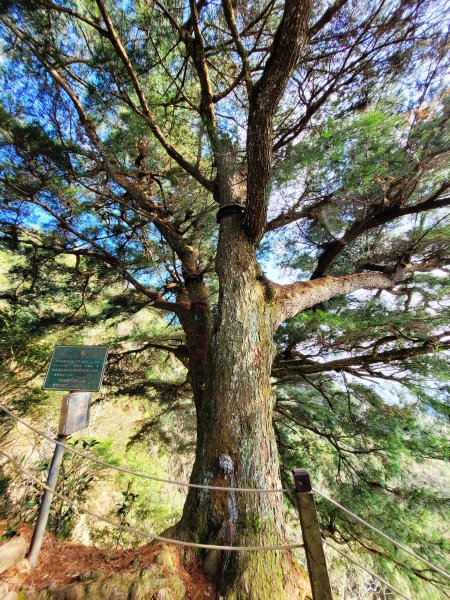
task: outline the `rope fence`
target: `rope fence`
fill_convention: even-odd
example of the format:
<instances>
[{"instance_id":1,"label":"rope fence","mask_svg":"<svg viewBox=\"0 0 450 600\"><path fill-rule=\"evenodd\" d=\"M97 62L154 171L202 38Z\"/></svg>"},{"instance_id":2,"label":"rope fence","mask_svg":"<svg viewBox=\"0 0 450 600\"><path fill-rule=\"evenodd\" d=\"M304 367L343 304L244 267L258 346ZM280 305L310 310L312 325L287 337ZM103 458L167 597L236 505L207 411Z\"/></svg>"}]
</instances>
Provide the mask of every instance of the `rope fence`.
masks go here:
<instances>
[{"instance_id":1,"label":"rope fence","mask_svg":"<svg viewBox=\"0 0 450 600\"><path fill-rule=\"evenodd\" d=\"M0 449L0 454L9 461L25 476L42 488L68 504L78 512L86 514L109 525L148 540L156 540L160 542L193 548L236 552L251 551L282 551L303 548L304 544L297 543L284 545L262 546L235 546L204 544L164 537L129 526L123 525L96 513L58 493L35 477L25 469L12 457ZM103 461L51 437L25 421L16 415L5 406L0 403L0 410L39 436L71 453L79 456L103 467L115 470L119 472L175 486L220 491L250 493L292 493L299 490L285 488L273 489L217 486L197 484L156 477L142 472ZM313 492L319 495L357 522L366 527L415 559L423 563L430 569L450 580L450 574L385 533L318 489L314 488L308 488ZM325 540L321 541L370 575L402 598L412 600L394 586Z\"/></svg>"},{"instance_id":2,"label":"rope fence","mask_svg":"<svg viewBox=\"0 0 450 600\"><path fill-rule=\"evenodd\" d=\"M399 590L387 581L351 557L337 548L326 540L323 540L324 544L331 548L336 552L341 555L347 560L353 563L370 575L375 579L382 583L388 588L397 594L397 595L406 600L412 600L410 597L405 595Z\"/></svg>"},{"instance_id":3,"label":"rope fence","mask_svg":"<svg viewBox=\"0 0 450 600\"><path fill-rule=\"evenodd\" d=\"M249 492L262 493L290 493L295 492L293 488L268 489L260 488L229 487L205 485L167 479L154 476L138 471L106 462L74 448L55 439L36 428L17 416L4 405L0 404L0 409L33 432L53 443L62 447L69 452L91 461L101 466L115 470L119 472L124 473L159 482L182 487L190 487L200 489L249 493ZM391 543L396 547L407 553L441 575L450 580L450 575L439 567L420 556L411 549L397 541L384 532L363 519L339 503L317 488L313 488L313 492L318 494L326 500L347 514L359 523L370 529Z\"/></svg>"},{"instance_id":4,"label":"rope fence","mask_svg":"<svg viewBox=\"0 0 450 600\"><path fill-rule=\"evenodd\" d=\"M172 538L163 537L153 533L143 531L139 529L123 525L96 513L85 507L81 506L75 501L69 499L58 493L35 477L25 469L9 455L0 449L0 454L8 460L23 474L37 484L41 488L50 492L58 498L71 506L80 513L86 514L106 523L129 533L135 534L147 540L156 540L162 542L176 545L201 549L231 551L239 552L244 551L279 551L296 549L304 547L302 543L284 545L262 546L235 546L204 544L185 541Z\"/></svg>"},{"instance_id":5,"label":"rope fence","mask_svg":"<svg viewBox=\"0 0 450 600\"><path fill-rule=\"evenodd\" d=\"M157 477L142 472L112 464L91 456L64 443L51 437L23 420L13 413L4 405L0 404L0 409L27 428L48 441L63 448L69 452L91 461L101 466L115 470L124 473L159 482L177 486L201 489L206 489L218 491L230 491L248 493L291 493L295 490L286 488L274 489L232 487L228 487L205 485L179 481Z\"/></svg>"},{"instance_id":6,"label":"rope fence","mask_svg":"<svg viewBox=\"0 0 450 600\"><path fill-rule=\"evenodd\" d=\"M35 477L25 469L9 455L0 449L0 454L12 463L16 469L43 489L49 491L55 496L69 505L78 513L85 514L90 516L98 520L123 531L137 535L148 541L156 540L161 542L179 546L200 549L240 552L245 551L279 551L303 548L304 544L295 544L263 547L259 546L233 546L204 544L189 542L172 538L168 538L118 523L108 518L98 514L80 505L75 501L69 499L55 491ZM327 541L323 540L325 544L344 557L355 564L369 574L375 579L406 600L412 600L410 597L406 596L390 583L362 565L338 549Z\"/></svg>"},{"instance_id":7,"label":"rope fence","mask_svg":"<svg viewBox=\"0 0 450 600\"><path fill-rule=\"evenodd\" d=\"M313 491L321 496L329 502L350 516L359 523L370 529L388 541L397 548L407 553L433 570L450 580L450 574L417 554L408 547L402 544L383 532L383 531L372 525L345 507L319 490L313 488Z\"/></svg>"}]
</instances>

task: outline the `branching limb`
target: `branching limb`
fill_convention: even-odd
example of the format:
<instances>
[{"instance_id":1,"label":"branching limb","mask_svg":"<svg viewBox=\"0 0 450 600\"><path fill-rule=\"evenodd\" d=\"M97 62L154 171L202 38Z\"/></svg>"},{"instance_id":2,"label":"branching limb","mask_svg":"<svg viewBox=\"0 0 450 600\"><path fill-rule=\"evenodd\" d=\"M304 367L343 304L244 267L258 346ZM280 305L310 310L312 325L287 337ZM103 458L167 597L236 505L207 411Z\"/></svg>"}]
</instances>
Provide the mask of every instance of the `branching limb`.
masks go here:
<instances>
[{"instance_id":1,"label":"branching limb","mask_svg":"<svg viewBox=\"0 0 450 600\"><path fill-rule=\"evenodd\" d=\"M190 175L211 192L213 189L213 182L205 178L196 167L187 161L165 138L156 121L156 118L150 110L144 93L141 87L136 73L131 63L130 59L108 14L103 0L96 0L99 9L108 31L108 36L117 54L124 66L131 80L136 93L144 116L153 134L166 151L168 155L172 158Z\"/></svg>"},{"instance_id":2,"label":"branching limb","mask_svg":"<svg viewBox=\"0 0 450 600\"><path fill-rule=\"evenodd\" d=\"M309 360L306 362L304 358L297 358L285 360L275 360L273 371L273 376L278 377L295 376L293 375L303 376L309 374L314 374L335 371L341 371L353 367L360 367L364 369L370 365L377 364L389 364L393 362L398 362L405 361L412 358L438 352L447 351L450 349L450 331L447 331L442 334L430 337L421 343L407 347L379 352L352 356L345 358L333 360L321 363Z\"/></svg>"},{"instance_id":3,"label":"branching limb","mask_svg":"<svg viewBox=\"0 0 450 600\"><path fill-rule=\"evenodd\" d=\"M247 205L244 217L244 227L252 240L259 241L265 229L267 212L267 191L271 170L273 126L273 118L288 81L294 69L302 49L307 41L308 21L311 9L311 0L286 0L283 16L274 38L272 49L261 77L253 87L250 98L247 143L247 159L249 167L247 181Z\"/></svg>"},{"instance_id":4,"label":"branching limb","mask_svg":"<svg viewBox=\"0 0 450 600\"><path fill-rule=\"evenodd\" d=\"M176 340L167 340L167 343L164 343L156 341L150 341L137 348L128 350L114 352L110 352L108 358L111 362L116 363L131 355L138 355L150 349L159 350L173 354L185 367L188 367L189 361L187 347L183 341L178 341L177 345L171 344Z\"/></svg>"},{"instance_id":5,"label":"branching limb","mask_svg":"<svg viewBox=\"0 0 450 600\"><path fill-rule=\"evenodd\" d=\"M252 92L252 84L250 66L247 53L240 37L237 27L231 0L222 0L223 8L226 21L231 32L236 49L242 61L242 69L247 91L248 97L250 97Z\"/></svg>"},{"instance_id":6,"label":"branching limb","mask_svg":"<svg viewBox=\"0 0 450 600\"><path fill-rule=\"evenodd\" d=\"M355 221L347 230L343 236L329 244L319 258L317 266L312 276L312 280L323 276L334 261L344 250L347 246L367 231L390 222L400 217L412 214L419 214L426 211L442 208L450 205L450 196L439 196L448 188L449 183L445 182L439 189L437 194L434 194L425 200L416 204L406 206L402 204L397 203L385 205L383 202L373 208L371 212L367 217Z\"/></svg>"},{"instance_id":7,"label":"branching limb","mask_svg":"<svg viewBox=\"0 0 450 600\"><path fill-rule=\"evenodd\" d=\"M368 273L362 272L336 277L323 277L310 281L302 281L287 285L272 284L276 290L277 304L274 313L274 324L276 329L284 320L291 318L302 311L337 296L346 295L360 289L386 289L394 286L399 275L391 276L381 273Z\"/></svg>"},{"instance_id":8,"label":"branching limb","mask_svg":"<svg viewBox=\"0 0 450 600\"><path fill-rule=\"evenodd\" d=\"M191 15L188 26L184 26L182 32L181 36L188 52L192 59L199 79L201 92L201 102L200 111L206 122L206 129L213 148L217 151L217 132L215 120L212 86L208 69L199 21L199 7L194 0L190 0L190 5ZM190 29L193 29L194 37L190 36Z\"/></svg>"},{"instance_id":9,"label":"branching limb","mask_svg":"<svg viewBox=\"0 0 450 600\"><path fill-rule=\"evenodd\" d=\"M309 37L313 37L315 35L324 27L331 21L334 16L342 6L346 4L347 0L336 0L323 14L312 26L309 30Z\"/></svg>"},{"instance_id":10,"label":"branching limb","mask_svg":"<svg viewBox=\"0 0 450 600\"><path fill-rule=\"evenodd\" d=\"M100 26L96 22L89 19L83 15L67 7L62 6L54 3L49 0L35 0L37 4L49 10L52 10L61 14L65 14L69 16L73 17L83 23L88 25L94 29L103 36L107 38L108 32Z\"/></svg>"}]
</instances>

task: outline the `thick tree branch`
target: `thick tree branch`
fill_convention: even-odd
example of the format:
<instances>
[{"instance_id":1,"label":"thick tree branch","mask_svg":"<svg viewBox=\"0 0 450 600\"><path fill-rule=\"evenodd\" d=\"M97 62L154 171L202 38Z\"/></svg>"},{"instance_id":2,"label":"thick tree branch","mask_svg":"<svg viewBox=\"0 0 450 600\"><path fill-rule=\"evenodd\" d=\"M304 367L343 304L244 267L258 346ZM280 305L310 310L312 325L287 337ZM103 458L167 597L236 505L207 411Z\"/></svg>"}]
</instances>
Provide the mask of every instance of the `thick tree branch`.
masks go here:
<instances>
[{"instance_id":1,"label":"thick tree branch","mask_svg":"<svg viewBox=\"0 0 450 600\"><path fill-rule=\"evenodd\" d=\"M310 281L304 281L286 285L271 284L276 289L277 303L274 313L274 323L276 328L285 320L294 316L300 312L337 296L349 294L359 289L386 289L394 286L398 277L380 273L368 273L363 272L337 277L324 277Z\"/></svg>"},{"instance_id":2,"label":"thick tree branch","mask_svg":"<svg viewBox=\"0 0 450 600\"><path fill-rule=\"evenodd\" d=\"M344 27L338 22L335 29L324 35L317 44L317 52L314 48L314 43L311 44L311 52L299 66L299 73L304 72L304 79L298 83L298 90L306 110L297 120L278 132L278 139L274 146L274 152L281 149L292 142L305 128L319 109L332 94L351 86L361 77L366 78L367 73L371 71L375 72L377 68L388 69L391 60L398 60L399 55L403 54L406 46L419 40L423 35L423 29L418 30L414 24L417 18L414 7L409 14L405 13L401 19L386 18L383 14L384 2L375 3L374 9L363 22L356 26L349 25L348 20ZM317 33L317 29L326 25L341 7L341 3L337 0L310 29L310 35ZM338 53L334 48L324 52L322 50L324 41L339 40L342 44ZM320 73L320 83L318 83L315 68L310 66L323 61L324 71ZM358 109L358 102L347 110Z\"/></svg>"},{"instance_id":3,"label":"thick tree branch","mask_svg":"<svg viewBox=\"0 0 450 600\"><path fill-rule=\"evenodd\" d=\"M246 86L248 97L250 97L252 92L252 84L250 66L247 53L239 34L231 0L222 0L222 2L225 18L231 33L237 51L242 61L242 70Z\"/></svg>"},{"instance_id":4,"label":"thick tree branch","mask_svg":"<svg viewBox=\"0 0 450 600\"><path fill-rule=\"evenodd\" d=\"M399 348L382 352L372 352L368 354L351 356L346 358L333 360L322 363L312 361L299 358L284 360L275 360L274 366L272 372L274 377L300 376L335 371L345 370L351 367L360 367L363 369L369 365L380 364L386 364L403 361L419 356L450 350L450 339L445 339L450 337L450 330L439 335L428 338L422 343L418 345L403 348Z\"/></svg>"},{"instance_id":5,"label":"thick tree branch","mask_svg":"<svg viewBox=\"0 0 450 600\"><path fill-rule=\"evenodd\" d=\"M343 5L346 4L347 0L336 0L311 27L309 30L309 37L313 37L315 35L324 27L331 21L334 16Z\"/></svg>"},{"instance_id":6,"label":"thick tree branch","mask_svg":"<svg viewBox=\"0 0 450 600\"><path fill-rule=\"evenodd\" d=\"M250 97L247 142L247 159L248 165L247 188L247 204L243 223L249 237L256 242L261 238L266 224L268 184L271 172L273 125L273 117L302 50L307 40L308 22L312 4L310 0L286 0L283 16L275 35L271 53L264 68L263 74L254 86Z\"/></svg>"},{"instance_id":7,"label":"thick tree branch","mask_svg":"<svg viewBox=\"0 0 450 600\"><path fill-rule=\"evenodd\" d=\"M282 213L273 219L268 222L264 232L271 232L286 226L299 220L303 218L309 217L310 213L310 206L309 208L298 210L293 210Z\"/></svg>"},{"instance_id":8,"label":"thick tree branch","mask_svg":"<svg viewBox=\"0 0 450 600\"><path fill-rule=\"evenodd\" d=\"M217 132L215 118L212 86L205 54L199 20L199 8L194 0L190 0L190 5L191 15L187 25L183 26L181 37L189 54L192 58L199 79L201 92L201 102L200 111L206 122L206 129L213 148L217 151ZM190 30L193 30L194 35L193 39L190 35Z\"/></svg>"},{"instance_id":9,"label":"thick tree branch","mask_svg":"<svg viewBox=\"0 0 450 600\"><path fill-rule=\"evenodd\" d=\"M128 350L114 352L110 352L107 359L116 362L122 361L122 359L131 355L137 355L151 349L159 350L173 354L187 369L189 362L188 352L184 340L172 340L168 339L166 344L160 343L162 342L152 341L148 342L141 347ZM179 345L171 345L170 342L174 342L177 341Z\"/></svg>"},{"instance_id":10,"label":"thick tree branch","mask_svg":"<svg viewBox=\"0 0 450 600\"><path fill-rule=\"evenodd\" d=\"M405 206L395 203L386 206L382 203L373 208L369 216L353 223L342 237L328 244L325 250L319 258L317 266L311 278L314 279L322 277L334 261L344 250L347 246L361 235L369 230L392 221L403 216L411 214L417 214L426 211L440 208L450 206L450 196L438 197L435 194L426 200L414 205Z\"/></svg>"},{"instance_id":11,"label":"thick tree branch","mask_svg":"<svg viewBox=\"0 0 450 600\"><path fill-rule=\"evenodd\" d=\"M54 3L49 0L36 0L36 4L39 4L46 9L71 16L80 21L88 25L94 29L104 37L108 37L108 32L100 26L95 22L89 19L83 15L71 9Z\"/></svg>"}]
</instances>

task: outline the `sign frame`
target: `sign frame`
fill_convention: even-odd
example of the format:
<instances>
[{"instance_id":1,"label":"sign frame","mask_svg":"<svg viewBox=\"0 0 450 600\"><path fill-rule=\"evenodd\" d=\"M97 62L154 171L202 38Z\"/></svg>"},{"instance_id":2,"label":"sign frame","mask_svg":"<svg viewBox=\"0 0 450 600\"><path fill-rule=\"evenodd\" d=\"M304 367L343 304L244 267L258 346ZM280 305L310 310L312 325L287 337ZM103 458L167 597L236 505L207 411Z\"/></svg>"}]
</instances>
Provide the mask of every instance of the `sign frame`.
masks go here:
<instances>
[{"instance_id":1,"label":"sign frame","mask_svg":"<svg viewBox=\"0 0 450 600\"><path fill-rule=\"evenodd\" d=\"M55 345L45 378L43 386L43 390L53 391L86 392L98 392L101 387L106 367L109 346L79 345ZM71 373L70 368L70 358L61 356L67 348L74 352L74 356L73 363L77 360L82 360L80 357L83 351L88 352L93 349L103 351L103 356L95 359L97 362L102 361L101 370L99 368L95 373L95 384L90 382L86 378L83 382L82 372L75 373L73 365ZM67 370L65 381L61 382L61 374L57 368L63 365L58 365L56 361L63 361L67 361L64 366ZM81 353L77 357L77 352ZM78 375L78 383L76 378ZM79 369L83 368L79 366Z\"/></svg>"}]
</instances>

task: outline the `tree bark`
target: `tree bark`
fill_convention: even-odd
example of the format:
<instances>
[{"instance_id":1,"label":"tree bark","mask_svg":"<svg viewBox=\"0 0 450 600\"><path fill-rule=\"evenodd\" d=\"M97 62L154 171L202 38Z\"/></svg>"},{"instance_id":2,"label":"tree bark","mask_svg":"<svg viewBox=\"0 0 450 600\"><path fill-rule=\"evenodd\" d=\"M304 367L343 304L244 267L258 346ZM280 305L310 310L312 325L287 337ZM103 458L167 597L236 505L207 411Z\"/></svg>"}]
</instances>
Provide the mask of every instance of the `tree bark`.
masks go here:
<instances>
[{"instance_id":1,"label":"tree bark","mask_svg":"<svg viewBox=\"0 0 450 600\"><path fill-rule=\"evenodd\" d=\"M191 361L190 372L197 412L197 448L191 483L229 487L280 488L278 453L272 422L274 398L270 380L275 350L272 334L282 321L309 307L335 296L349 293L358 289L388 288L394 284L396 277L378 273L359 273L338 277L329 277L283 286L272 283L263 275L256 258L256 245L248 236L242 225L240 214L228 213L221 220L216 261L219 289L218 313L210 331L205 326L207 318L199 319L198 308L191 290L189 317L181 318L185 330ZM265 546L286 544L286 536L282 494L225 492L191 488L186 501L181 522L176 528L176 534L188 540L200 543L226 545ZM302 598L306 586L289 552L221 552L203 551L200 557L206 573L215 580L221 598L237 600L290 599ZM200 353L201 345L209 347L207 353ZM199 287L199 301L203 298Z\"/></svg>"},{"instance_id":2,"label":"tree bark","mask_svg":"<svg viewBox=\"0 0 450 600\"><path fill-rule=\"evenodd\" d=\"M340 295L346 295L361 289L388 289L393 287L400 279L407 267L406 265L400 265L395 272L389 275L381 272L361 272L334 277L323 277L309 281L302 281L285 285L271 284L277 299L277 305L273 314L275 330L284 321L307 309Z\"/></svg>"},{"instance_id":3,"label":"tree bark","mask_svg":"<svg viewBox=\"0 0 450 600\"><path fill-rule=\"evenodd\" d=\"M274 352L272 315L275 299L261 277L254 247L241 228L240 214L223 217L220 229L216 268L220 283L220 292L218 312L210 343L204 393L197 405L198 416L197 451L191 481L205 485L280 488L278 454L272 420L274 398L271 388L270 375ZM214 492L190 488L181 522L176 532L193 541L226 545L273 545L286 543L282 495L278 493L256 493ZM269 598L284 600L301 597L301 582L290 555L286 552L227 552L209 551L202 554L202 561L206 572L217 580L220 597L231 599L259 600Z\"/></svg>"}]
</instances>

